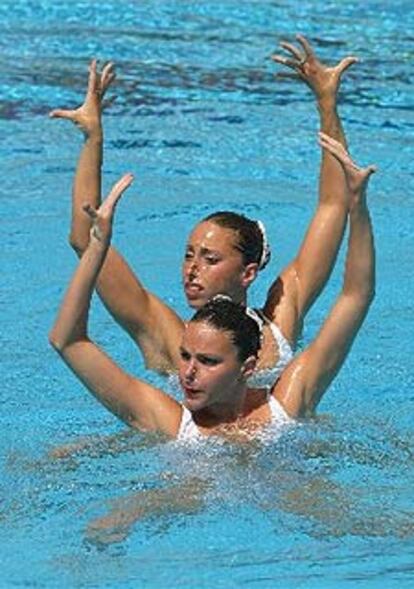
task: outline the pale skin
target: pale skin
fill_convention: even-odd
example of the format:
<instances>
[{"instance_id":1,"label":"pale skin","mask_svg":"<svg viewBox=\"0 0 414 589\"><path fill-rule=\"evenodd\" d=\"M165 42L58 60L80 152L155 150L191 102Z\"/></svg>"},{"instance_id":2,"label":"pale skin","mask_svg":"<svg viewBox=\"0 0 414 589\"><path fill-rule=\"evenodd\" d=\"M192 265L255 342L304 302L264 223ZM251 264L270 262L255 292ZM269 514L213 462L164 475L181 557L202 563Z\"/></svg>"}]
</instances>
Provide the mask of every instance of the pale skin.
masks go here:
<instances>
[{"instance_id":1,"label":"pale skin","mask_svg":"<svg viewBox=\"0 0 414 589\"><path fill-rule=\"evenodd\" d=\"M266 317L277 325L294 348L305 316L330 276L344 233L349 206L342 165L324 148L322 156L318 205L297 255L272 284L267 294L263 308ZM147 367L166 373L178 370L180 363L179 347L186 323L167 305L143 285L120 254L111 246L99 274L97 289L105 305L115 319L127 332L142 351ZM189 236L182 272L186 297L191 307L198 308L217 293L226 293L238 302L246 302L248 288L258 274L258 263L245 264L240 253L235 247L237 238L234 232L211 222L201 222ZM90 219L83 214L82 206L86 199L93 208L98 209L100 202L103 129L101 120L103 96L114 78L112 63L99 74L94 60L90 68L88 91L84 103L79 109L70 111L57 110L52 112L52 116L72 120L84 131L85 140L78 164L73 190L73 208L70 243L80 256L85 250L89 241ZM353 57L347 57L331 68L319 61L308 41L303 36L297 35L297 44L281 43L288 56L272 55L274 61L293 70L314 92L319 112L321 130L346 146L345 138L336 107L336 98L343 72L357 60ZM267 326L257 369L275 366L279 357L277 346Z\"/></svg>"},{"instance_id":2,"label":"pale skin","mask_svg":"<svg viewBox=\"0 0 414 589\"><path fill-rule=\"evenodd\" d=\"M97 210L87 203L84 208L91 220L90 242L81 259L63 300L58 316L50 333L50 342L87 388L111 411L129 425L143 431L157 431L173 438L178 434L184 407L163 391L129 375L110 358L89 338L87 330L90 299L110 245L114 210L122 194L132 181L132 175L126 175L115 185L107 198ZM312 414L324 393L342 365L360 328L373 298L375 281L375 261L372 231L366 200L366 190L369 177L376 169L372 166L362 169L356 166L340 143L320 133L320 145L336 158L345 172L346 187L350 205L350 232L343 287L338 299L314 341L292 361L272 387L271 392L290 417L299 418ZM180 347L179 376L185 399L184 403L191 412L200 432L205 435L226 435L236 433L236 437L251 436L272 419L265 391L249 388L246 381L255 369L256 357L250 356L242 361L228 331L218 329L203 321L190 321L184 331Z\"/></svg>"}]
</instances>

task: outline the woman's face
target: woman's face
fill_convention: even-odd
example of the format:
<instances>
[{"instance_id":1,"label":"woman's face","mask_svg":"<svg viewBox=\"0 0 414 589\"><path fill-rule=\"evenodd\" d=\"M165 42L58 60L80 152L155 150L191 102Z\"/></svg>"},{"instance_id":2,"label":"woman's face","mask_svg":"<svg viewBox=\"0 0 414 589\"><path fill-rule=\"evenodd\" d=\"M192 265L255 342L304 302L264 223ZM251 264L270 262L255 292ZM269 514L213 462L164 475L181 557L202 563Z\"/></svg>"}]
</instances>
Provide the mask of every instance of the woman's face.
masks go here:
<instances>
[{"instance_id":1,"label":"woman's face","mask_svg":"<svg viewBox=\"0 0 414 589\"><path fill-rule=\"evenodd\" d=\"M204 221L195 227L188 240L182 271L183 281L186 298L191 307L198 309L217 294L228 294L235 302L245 302L247 288L257 274L257 264L244 264L242 254L236 249L237 243L237 235L233 230L221 227L211 221Z\"/></svg>"},{"instance_id":2,"label":"woman's face","mask_svg":"<svg viewBox=\"0 0 414 589\"><path fill-rule=\"evenodd\" d=\"M194 322L190 321L185 330L180 348L179 379L184 394L186 407L191 411L196 411L209 408L213 409L231 403L235 392L239 390L245 373L245 363L239 360L237 350L228 332L219 330L205 322Z\"/></svg>"}]
</instances>

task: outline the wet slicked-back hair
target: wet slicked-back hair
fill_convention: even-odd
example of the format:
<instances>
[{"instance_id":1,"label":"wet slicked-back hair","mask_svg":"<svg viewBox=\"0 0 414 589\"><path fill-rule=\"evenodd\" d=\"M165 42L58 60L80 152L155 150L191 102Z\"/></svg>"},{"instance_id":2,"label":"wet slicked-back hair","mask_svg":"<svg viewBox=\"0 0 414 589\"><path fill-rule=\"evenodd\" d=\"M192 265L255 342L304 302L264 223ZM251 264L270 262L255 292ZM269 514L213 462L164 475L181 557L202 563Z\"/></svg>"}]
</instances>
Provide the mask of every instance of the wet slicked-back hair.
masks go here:
<instances>
[{"instance_id":1,"label":"wet slicked-back hair","mask_svg":"<svg viewBox=\"0 0 414 589\"><path fill-rule=\"evenodd\" d=\"M245 216L231 211L218 211L206 217L203 221L210 221L221 227L233 230L237 235L237 243L236 247L243 257L244 264L255 263L259 263L259 270L263 269L267 264L270 258L270 252L264 232L264 230L257 221L252 220Z\"/></svg>"},{"instance_id":2,"label":"wet slicked-back hair","mask_svg":"<svg viewBox=\"0 0 414 589\"><path fill-rule=\"evenodd\" d=\"M238 351L238 358L242 362L250 356L257 356L261 345L261 331L258 322L246 313L246 307L226 297L218 295L195 312L190 322L204 322L219 330L224 331L229 333L232 341Z\"/></svg>"}]
</instances>

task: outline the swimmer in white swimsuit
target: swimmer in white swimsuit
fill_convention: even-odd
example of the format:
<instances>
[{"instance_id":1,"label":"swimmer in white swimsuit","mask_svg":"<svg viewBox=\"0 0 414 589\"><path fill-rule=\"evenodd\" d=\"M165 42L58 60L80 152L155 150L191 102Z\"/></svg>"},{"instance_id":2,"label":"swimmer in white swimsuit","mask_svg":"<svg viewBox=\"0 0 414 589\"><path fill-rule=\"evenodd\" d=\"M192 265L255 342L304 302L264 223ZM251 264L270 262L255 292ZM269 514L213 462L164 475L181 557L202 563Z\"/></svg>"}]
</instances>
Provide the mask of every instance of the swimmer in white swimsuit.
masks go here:
<instances>
[{"instance_id":1,"label":"swimmer in white swimsuit","mask_svg":"<svg viewBox=\"0 0 414 589\"><path fill-rule=\"evenodd\" d=\"M258 389L263 388L269 389L277 380L294 356L293 351L288 341L283 335L277 325L267 320L266 323L269 327L279 351L279 358L275 366L268 368L256 369L253 374L249 377L248 381L249 387ZM168 379L169 384L168 388L172 390L179 390L179 379L177 374L172 374Z\"/></svg>"},{"instance_id":2,"label":"swimmer in white swimsuit","mask_svg":"<svg viewBox=\"0 0 414 589\"><path fill-rule=\"evenodd\" d=\"M343 288L334 306L314 341L291 361L269 392L275 403L260 391L248 388L247 380L255 370L262 338L261 323L253 311L222 296L201 307L187 324L180 346L179 376L185 399L185 409L189 410L204 435L218 435L225 427L233 425L249 434L252 430L259 431L269 423L269 409L273 420L286 413L290 418L301 418L313 413L323 394L340 369L363 322L373 297L375 280L375 260L372 231L366 199L368 179L375 169L371 166L364 169L357 168L341 144L320 133L320 144L337 158L344 170L350 211L350 232ZM158 431L176 439L183 427L183 405L163 391L128 374L95 344L88 335L89 308L96 281L109 249L115 205L132 180L132 175L126 175L115 186L98 210L86 205L85 210L91 217L92 225L90 242L67 289L58 315L49 337L52 344L72 370L101 402L132 427L147 431Z\"/></svg>"},{"instance_id":3,"label":"swimmer in white swimsuit","mask_svg":"<svg viewBox=\"0 0 414 589\"><path fill-rule=\"evenodd\" d=\"M207 438L202 433L195 422L192 413L182 404L182 417L177 436L177 441L200 441ZM269 394L267 397L267 402L270 409L271 418L270 422L266 424L266 427L271 426L274 434L275 429L280 429L284 426L295 423L294 419L288 415L283 407L277 399L273 395Z\"/></svg>"},{"instance_id":4,"label":"swimmer in white swimsuit","mask_svg":"<svg viewBox=\"0 0 414 589\"><path fill-rule=\"evenodd\" d=\"M263 309L268 319L278 325L294 349L305 316L327 282L343 238L348 212L344 178L341 167L330 153L324 150L321 163L319 198L315 212L299 250L288 265L264 288ZM196 225L187 242L182 271L185 296L191 308L198 309L216 294L228 294L235 302L247 304L249 288L268 261L270 249L262 223L233 212L225 211L211 214ZM111 247L99 276L97 289L111 315L130 336L143 354L146 367L165 374L177 373L180 363L179 347L186 323L163 301L145 288L121 255ZM115 76L113 63L106 64L99 72L96 61L91 62L88 89L83 106L75 110L55 110L50 115L73 121L85 136L73 186L73 208L70 244L81 257L89 242L90 220L81 211L86 200L94 209L99 208L103 144L102 101ZM280 43L286 55L273 57L276 62L295 71L298 80L304 81L314 94L322 130L345 145L345 138L337 110L337 96L342 74L357 59L348 57L331 68L320 62L307 40L298 35L298 45ZM271 337L264 341L262 357L266 357L266 362L258 361L258 379L267 383L279 375L292 356L285 341L275 333L276 347ZM155 265L161 273L160 261L154 260Z\"/></svg>"}]
</instances>

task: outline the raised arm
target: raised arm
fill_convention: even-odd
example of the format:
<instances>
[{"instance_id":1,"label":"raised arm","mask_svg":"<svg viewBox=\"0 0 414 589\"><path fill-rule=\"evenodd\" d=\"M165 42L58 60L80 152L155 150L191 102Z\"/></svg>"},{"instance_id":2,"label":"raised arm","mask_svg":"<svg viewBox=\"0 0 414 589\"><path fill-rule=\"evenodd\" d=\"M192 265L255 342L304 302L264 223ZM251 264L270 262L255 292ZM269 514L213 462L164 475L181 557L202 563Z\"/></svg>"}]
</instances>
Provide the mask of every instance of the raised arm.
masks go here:
<instances>
[{"instance_id":1,"label":"raised arm","mask_svg":"<svg viewBox=\"0 0 414 589\"><path fill-rule=\"evenodd\" d=\"M333 267L343 238L349 207L344 175L341 165L325 148L322 153L319 187L319 202L297 255L270 289L265 309L266 314L278 324L286 336L294 343L301 331L303 318L326 284ZM338 141L346 148L346 140L337 109L337 96L343 72L356 61L356 57L347 57L332 67L328 67L317 58L309 42L303 36L297 35L300 48L290 43L281 43L281 47L289 53L290 57L279 55L272 56L274 61L294 70L296 76L307 84L314 94L319 112L321 131Z\"/></svg>"},{"instance_id":2,"label":"raised arm","mask_svg":"<svg viewBox=\"0 0 414 589\"><path fill-rule=\"evenodd\" d=\"M112 246L108 252L97 282L97 290L106 307L114 318L127 332L141 349L148 367L153 368L161 372L168 372L174 369L178 359L177 350L183 327L183 323L176 313L151 293L145 289L125 260ZM79 158L72 191L72 216L70 238L71 245L80 257L89 243L90 220L81 208L86 201L94 208L99 208L101 197L101 176L103 141L102 108L105 93L115 78L114 65L108 62L99 74L96 59L90 63L88 86L84 102L80 107L74 110L53 110L50 117L70 120L80 128L84 135L85 140Z\"/></svg>"},{"instance_id":3,"label":"raised arm","mask_svg":"<svg viewBox=\"0 0 414 589\"><path fill-rule=\"evenodd\" d=\"M362 324L374 295L375 283L375 256L372 229L366 198L366 191L369 177L375 170L374 165L361 169L354 164L345 149L338 142L321 133L320 140L322 148L327 149L340 162L344 169L350 200L350 231L344 279L342 291L315 340L287 368L274 388L273 393L291 416L300 417L312 413L327 388L341 367Z\"/></svg>"},{"instance_id":4,"label":"raised arm","mask_svg":"<svg viewBox=\"0 0 414 589\"><path fill-rule=\"evenodd\" d=\"M90 242L83 255L62 302L57 318L49 336L50 342L77 376L94 395L111 411L129 425L145 430L157 430L172 436L177 435L181 414L180 404L159 390L127 374L90 339L87 331L90 302L97 278L105 260L111 237L113 216L116 205L122 194L132 181L132 176L128 174L115 184L108 197L97 210L88 203L84 208L92 220Z\"/></svg>"}]
</instances>

